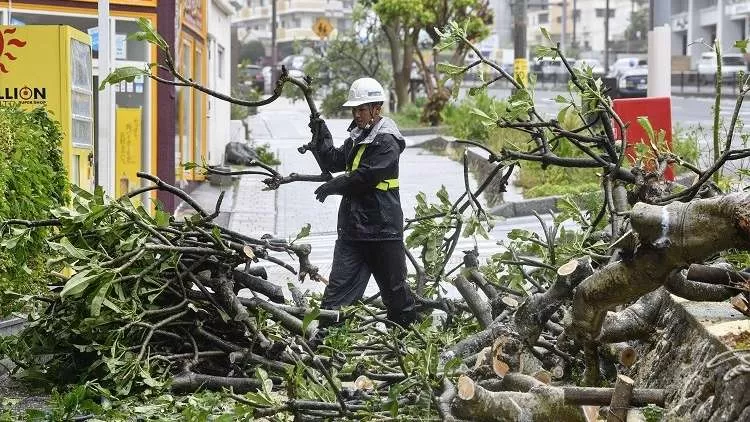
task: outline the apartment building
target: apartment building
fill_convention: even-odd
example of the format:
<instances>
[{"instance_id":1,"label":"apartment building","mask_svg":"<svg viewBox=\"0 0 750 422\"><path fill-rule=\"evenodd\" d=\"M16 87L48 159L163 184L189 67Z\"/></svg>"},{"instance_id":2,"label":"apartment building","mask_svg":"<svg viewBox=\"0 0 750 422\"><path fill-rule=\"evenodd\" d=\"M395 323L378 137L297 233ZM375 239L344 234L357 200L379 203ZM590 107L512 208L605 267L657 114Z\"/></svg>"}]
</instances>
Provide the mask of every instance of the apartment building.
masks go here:
<instances>
[{"instance_id":1,"label":"apartment building","mask_svg":"<svg viewBox=\"0 0 750 422\"><path fill-rule=\"evenodd\" d=\"M540 29L545 28L554 42L560 42L564 37L565 45L569 50L572 46L577 46L582 55L589 57L602 58L605 46L605 30L606 0L566 0L564 8L562 2L558 0L534 7L529 7L528 12L527 41L529 46L539 45L546 42ZM631 0L610 0L609 19L609 41L623 40L631 19L631 13L637 10L637 4ZM565 18L565 25L563 25L563 9L567 12ZM563 38L563 26L565 26L565 32Z\"/></svg>"},{"instance_id":2,"label":"apartment building","mask_svg":"<svg viewBox=\"0 0 750 422\"><path fill-rule=\"evenodd\" d=\"M702 40L705 44L711 44L715 38L720 40L723 52L739 52L732 48L736 40L746 39L750 31L750 0L671 0L671 10L670 25L672 33L672 56L685 56L689 58L691 68L696 69L701 53L708 51L707 47L696 41Z\"/></svg>"},{"instance_id":3,"label":"apartment building","mask_svg":"<svg viewBox=\"0 0 750 422\"><path fill-rule=\"evenodd\" d=\"M318 18L326 18L332 24L334 31L330 36L335 37L338 31L345 31L353 27L351 18L355 0L276 0L277 14L277 46L280 59L293 52L294 44L314 41L320 39L313 32L313 25ZM247 0L245 5L234 18L233 25L238 26L238 37L241 41L260 40L266 47L267 56L271 56L271 32L272 0Z\"/></svg>"}]
</instances>

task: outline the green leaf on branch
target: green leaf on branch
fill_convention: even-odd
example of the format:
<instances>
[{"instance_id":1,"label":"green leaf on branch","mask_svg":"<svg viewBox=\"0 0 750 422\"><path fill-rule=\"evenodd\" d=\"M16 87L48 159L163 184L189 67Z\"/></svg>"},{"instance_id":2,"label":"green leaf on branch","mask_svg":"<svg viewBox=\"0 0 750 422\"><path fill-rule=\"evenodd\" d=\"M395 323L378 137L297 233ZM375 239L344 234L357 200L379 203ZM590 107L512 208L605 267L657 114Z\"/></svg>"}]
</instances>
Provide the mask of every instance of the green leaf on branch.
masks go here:
<instances>
[{"instance_id":1,"label":"green leaf on branch","mask_svg":"<svg viewBox=\"0 0 750 422\"><path fill-rule=\"evenodd\" d=\"M92 317L98 317L100 314L101 308L108 292L111 286L111 281L102 284L96 292L90 303L90 313Z\"/></svg>"},{"instance_id":2,"label":"green leaf on branch","mask_svg":"<svg viewBox=\"0 0 750 422\"><path fill-rule=\"evenodd\" d=\"M112 85L117 84L123 81L132 82L139 76L145 76L147 77L151 75L150 70L127 65L126 67L117 68L104 79L101 83L99 89L103 90L108 83Z\"/></svg>"},{"instance_id":3,"label":"green leaf on branch","mask_svg":"<svg viewBox=\"0 0 750 422\"><path fill-rule=\"evenodd\" d=\"M656 140L654 130L647 116L639 116L638 118L637 116L637 121L641 127L645 130L649 139L649 141L653 142Z\"/></svg>"},{"instance_id":4,"label":"green leaf on branch","mask_svg":"<svg viewBox=\"0 0 750 422\"><path fill-rule=\"evenodd\" d=\"M143 18L139 18L137 22L140 31L132 34L127 39L135 39L139 41L146 41L157 46L158 47L163 50L168 50L168 45L165 40L161 37L152 25L150 20Z\"/></svg>"},{"instance_id":5,"label":"green leaf on branch","mask_svg":"<svg viewBox=\"0 0 750 422\"><path fill-rule=\"evenodd\" d=\"M459 75L465 72L466 68L462 66L457 66L452 64L446 63L438 63L437 68L438 71L449 75Z\"/></svg>"},{"instance_id":6,"label":"green leaf on branch","mask_svg":"<svg viewBox=\"0 0 750 422\"><path fill-rule=\"evenodd\" d=\"M155 222L158 227L164 228L169 226L170 220L170 214L161 210L157 210L154 216Z\"/></svg>"},{"instance_id":7,"label":"green leaf on branch","mask_svg":"<svg viewBox=\"0 0 750 422\"><path fill-rule=\"evenodd\" d=\"M541 27L540 30L545 38L551 43L552 43L551 37L547 29L543 27Z\"/></svg>"},{"instance_id":8,"label":"green leaf on branch","mask_svg":"<svg viewBox=\"0 0 750 422\"><path fill-rule=\"evenodd\" d=\"M75 296L83 292L99 275L98 273L92 274L90 268L77 273L67 281L60 294L61 299L68 297Z\"/></svg>"},{"instance_id":9,"label":"green leaf on branch","mask_svg":"<svg viewBox=\"0 0 750 422\"><path fill-rule=\"evenodd\" d=\"M745 40L739 40L735 41L734 46L736 48L740 50L742 54L747 54L747 49L749 40L747 39L743 39Z\"/></svg>"},{"instance_id":10,"label":"green leaf on branch","mask_svg":"<svg viewBox=\"0 0 750 422\"><path fill-rule=\"evenodd\" d=\"M320 310L318 306L317 305L313 307L311 311L304 316L302 324L302 331L305 332L310 323L314 320L317 319L320 314Z\"/></svg>"},{"instance_id":11,"label":"green leaf on branch","mask_svg":"<svg viewBox=\"0 0 750 422\"><path fill-rule=\"evenodd\" d=\"M56 252L66 255L68 257L80 259L86 259L89 254L82 250L77 248L71 244L67 237L63 237L59 242L60 243L49 242L50 247Z\"/></svg>"},{"instance_id":12,"label":"green leaf on branch","mask_svg":"<svg viewBox=\"0 0 750 422\"><path fill-rule=\"evenodd\" d=\"M291 242L292 244L298 240L309 236L310 234L311 229L311 225L310 223L306 223L302 228L293 241Z\"/></svg>"}]
</instances>

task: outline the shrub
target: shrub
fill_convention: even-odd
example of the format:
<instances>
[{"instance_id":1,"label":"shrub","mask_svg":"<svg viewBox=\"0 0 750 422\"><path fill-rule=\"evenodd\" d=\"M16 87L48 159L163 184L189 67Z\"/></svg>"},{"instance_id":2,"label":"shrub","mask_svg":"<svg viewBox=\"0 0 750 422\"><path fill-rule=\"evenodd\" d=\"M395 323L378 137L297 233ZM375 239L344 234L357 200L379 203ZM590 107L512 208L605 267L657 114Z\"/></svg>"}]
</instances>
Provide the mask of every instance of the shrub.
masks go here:
<instances>
[{"instance_id":1,"label":"shrub","mask_svg":"<svg viewBox=\"0 0 750 422\"><path fill-rule=\"evenodd\" d=\"M44 239L46 230L31 230L18 227L7 227L2 224L2 220L13 219L38 220L50 217L50 210L66 203L68 193L67 175L63 164L61 148L62 135L59 124L42 108L28 112L15 107L0 107L0 192L2 199L0 203L0 234L2 238L0 244L0 315L6 315L19 307L13 303L13 296L7 295L7 290L25 294L40 290L42 286L39 281L44 271L46 243Z\"/></svg>"},{"instance_id":2,"label":"shrub","mask_svg":"<svg viewBox=\"0 0 750 422\"><path fill-rule=\"evenodd\" d=\"M450 134L458 138L480 141L488 141L490 129L475 115L471 111L475 109L486 110L494 108L500 102L488 96L486 92L480 92L479 94L469 97L458 103L449 103L443 110L441 115L444 124L450 126Z\"/></svg>"},{"instance_id":3,"label":"shrub","mask_svg":"<svg viewBox=\"0 0 750 422\"><path fill-rule=\"evenodd\" d=\"M400 112L394 113L391 116L400 128L412 128L425 126L420 121L422 113L422 108L425 102L425 98L418 98L415 103L410 103L403 106Z\"/></svg>"},{"instance_id":4,"label":"shrub","mask_svg":"<svg viewBox=\"0 0 750 422\"><path fill-rule=\"evenodd\" d=\"M342 87L331 89L324 98L321 105L321 113L328 118L350 118L351 114L349 110L342 107L342 105L346 102L348 94L348 88Z\"/></svg>"}]
</instances>

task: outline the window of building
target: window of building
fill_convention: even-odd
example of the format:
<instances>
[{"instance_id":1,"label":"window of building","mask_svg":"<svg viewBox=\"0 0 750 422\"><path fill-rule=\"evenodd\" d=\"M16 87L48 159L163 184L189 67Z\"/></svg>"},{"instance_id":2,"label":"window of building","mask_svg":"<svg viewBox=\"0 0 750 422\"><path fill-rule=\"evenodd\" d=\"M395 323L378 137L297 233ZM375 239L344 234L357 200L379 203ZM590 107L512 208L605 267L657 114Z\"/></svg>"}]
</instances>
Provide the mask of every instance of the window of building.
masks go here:
<instances>
[{"instance_id":1,"label":"window of building","mask_svg":"<svg viewBox=\"0 0 750 422\"><path fill-rule=\"evenodd\" d=\"M607 9L603 8L596 8L595 10L597 19L598 18L604 18L606 13L605 10ZM615 9L610 8L609 13L609 17L611 18L615 17Z\"/></svg>"},{"instance_id":2,"label":"window of building","mask_svg":"<svg viewBox=\"0 0 750 422\"><path fill-rule=\"evenodd\" d=\"M217 45L217 58L218 70L217 68L218 77L223 79L225 76L225 51L224 47L218 44Z\"/></svg>"},{"instance_id":3,"label":"window of building","mask_svg":"<svg viewBox=\"0 0 750 422\"><path fill-rule=\"evenodd\" d=\"M549 17L548 13L540 13L538 16L538 23L541 24L545 24L549 23Z\"/></svg>"},{"instance_id":4,"label":"window of building","mask_svg":"<svg viewBox=\"0 0 750 422\"><path fill-rule=\"evenodd\" d=\"M293 17L291 21L292 28L301 28L301 19L298 17Z\"/></svg>"}]
</instances>

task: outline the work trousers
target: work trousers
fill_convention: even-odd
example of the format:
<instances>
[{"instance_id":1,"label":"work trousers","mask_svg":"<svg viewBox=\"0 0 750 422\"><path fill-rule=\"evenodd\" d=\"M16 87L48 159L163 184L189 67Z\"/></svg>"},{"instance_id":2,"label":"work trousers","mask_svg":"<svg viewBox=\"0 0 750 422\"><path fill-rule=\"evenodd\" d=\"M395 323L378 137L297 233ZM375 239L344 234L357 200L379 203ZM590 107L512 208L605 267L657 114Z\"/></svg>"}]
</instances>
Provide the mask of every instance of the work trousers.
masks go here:
<instances>
[{"instance_id":1,"label":"work trousers","mask_svg":"<svg viewBox=\"0 0 750 422\"><path fill-rule=\"evenodd\" d=\"M368 241L359 241L337 240L335 245L332 269L320 308L329 309L337 309L354 303L362 298L371 275L373 275L379 287L382 299L387 309L387 318L403 326L410 324L416 320L415 299L406 281L407 272L404 246L402 240Z\"/></svg>"}]
</instances>

